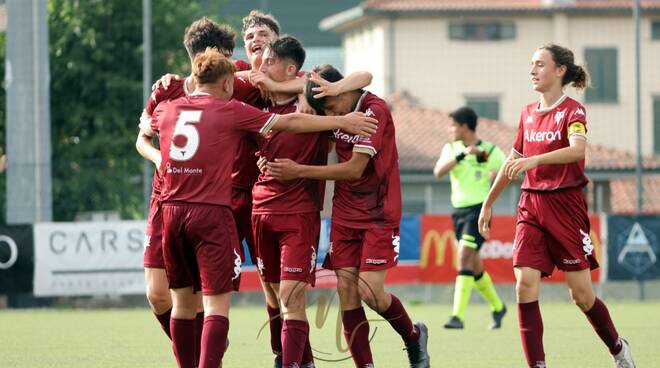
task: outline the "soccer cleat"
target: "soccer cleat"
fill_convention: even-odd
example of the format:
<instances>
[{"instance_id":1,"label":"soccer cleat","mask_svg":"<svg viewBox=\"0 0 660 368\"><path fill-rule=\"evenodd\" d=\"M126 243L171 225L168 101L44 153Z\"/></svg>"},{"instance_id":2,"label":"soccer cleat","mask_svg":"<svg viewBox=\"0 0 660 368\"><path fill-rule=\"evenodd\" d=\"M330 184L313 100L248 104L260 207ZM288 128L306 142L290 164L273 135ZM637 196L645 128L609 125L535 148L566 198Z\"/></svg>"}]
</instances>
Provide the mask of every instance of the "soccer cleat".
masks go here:
<instances>
[{"instance_id":1,"label":"soccer cleat","mask_svg":"<svg viewBox=\"0 0 660 368\"><path fill-rule=\"evenodd\" d=\"M490 329L492 330L501 328L502 322L503 317L506 315L507 311L506 305L503 304L503 306L502 310L494 312L492 312L492 315L493 321L489 328Z\"/></svg>"},{"instance_id":2,"label":"soccer cleat","mask_svg":"<svg viewBox=\"0 0 660 368\"><path fill-rule=\"evenodd\" d=\"M629 345L627 341L619 336L620 343L623 345L621 351L617 354L613 356L614 362L616 368L635 368L636 366L632 358Z\"/></svg>"},{"instance_id":3,"label":"soccer cleat","mask_svg":"<svg viewBox=\"0 0 660 368\"><path fill-rule=\"evenodd\" d=\"M428 329L426 325L420 322L419 322L414 325L419 331L419 338L417 342L411 343L406 344L405 350L407 351L408 359L410 364L410 368L430 368L430 358L428 354Z\"/></svg>"},{"instance_id":4,"label":"soccer cleat","mask_svg":"<svg viewBox=\"0 0 660 368\"><path fill-rule=\"evenodd\" d=\"M306 363L302 365L302 368L316 368L315 364L313 363L315 362L308 362L310 363Z\"/></svg>"},{"instance_id":5,"label":"soccer cleat","mask_svg":"<svg viewBox=\"0 0 660 368\"><path fill-rule=\"evenodd\" d=\"M464 323L456 316L452 316L449 321L448 321L444 324L444 328L447 329L463 329L464 327Z\"/></svg>"},{"instance_id":6,"label":"soccer cleat","mask_svg":"<svg viewBox=\"0 0 660 368\"><path fill-rule=\"evenodd\" d=\"M274 364L274 368L282 368L283 366L282 361L282 357L280 355L276 355L275 357Z\"/></svg>"}]
</instances>

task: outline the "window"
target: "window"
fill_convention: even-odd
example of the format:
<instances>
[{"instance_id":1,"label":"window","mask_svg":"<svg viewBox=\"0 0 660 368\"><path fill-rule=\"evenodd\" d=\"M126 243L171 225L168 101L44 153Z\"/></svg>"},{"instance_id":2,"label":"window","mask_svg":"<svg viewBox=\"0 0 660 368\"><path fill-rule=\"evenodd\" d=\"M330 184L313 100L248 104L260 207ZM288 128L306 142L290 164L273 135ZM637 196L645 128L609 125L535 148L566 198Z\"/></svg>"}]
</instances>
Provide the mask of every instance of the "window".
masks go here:
<instances>
[{"instance_id":1,"label":"window","mask_svg":"<svg viewBox=\"0 0 660 368\"><path fill-rule=\"evenodd\" d=\"M516 35L515 23L511 21L492 21L488 22L478 21L450 21L449 26L449 38L453 40L483 41L498 40L505 40L514 39Z\"/></svg>"},{"instance_id":2,"label":"window","mask_svg":"<svg viewBox=\"0 0 660 368\"><path fill-rule=\"evenodd\" d=\"M499 112L499 97L466 97L466 105L474 110L479 117L486 118L494 120L499 120L500 117Z\"/></svg>"},{"instance_id":3,"label":"window","mask_svg":"<svg viewBox=\"0 0 660 368\"><path fill-rule=\"evenodd\" d=\"M618 102L618 77L617 54L618 52L616 48L586 48L585 55L586 66L591 77L591 86L586 91L585 97L587 102Z\"/></svg>"},{"instance_id":4,"label":"window","mask_svg":"<svg viewBox=\"0 0 660 368\"><path fill-rule=\"evenodd\" d=\"M654 154L660 154L660 96L654 97L653 104L654 130Z\"/></svg>"},{"instance_id":5,"label":"window","mask_svg":"<svg viewBox=\"0 0 660 368\"><path fill-rule=\"evenodd\" d=\"M652 40L660 40L660 20L654 20L653 19L651 29L652 27Z\"/></svg>"}]
</instances>

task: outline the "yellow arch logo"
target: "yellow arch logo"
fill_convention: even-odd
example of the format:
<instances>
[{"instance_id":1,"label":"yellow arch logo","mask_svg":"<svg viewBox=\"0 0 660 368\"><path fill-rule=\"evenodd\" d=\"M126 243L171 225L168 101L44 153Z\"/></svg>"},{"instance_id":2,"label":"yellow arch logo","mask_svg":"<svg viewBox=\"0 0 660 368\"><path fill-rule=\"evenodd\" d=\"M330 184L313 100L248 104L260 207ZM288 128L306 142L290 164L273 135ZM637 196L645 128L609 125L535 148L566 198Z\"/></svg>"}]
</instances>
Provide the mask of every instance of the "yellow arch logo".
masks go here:
<instances>
[{"instance_id":1,"label":"yellow arch logo","mask_svg":"<svg viewBox=\"0 0 660 368\"><path fill-rule=\"evenodd\" d=\"M457 245L456 242L454 230L446 230L441 234L436 230L433 229L427 232L424 237L420 254L420 267L423 269L428 268L431 248L435 245L435 267L441 267L444 265L445 255L447 244L453 248L453 257L452 264L455 269L458 263Z\"/></svg>"}]
</instances>

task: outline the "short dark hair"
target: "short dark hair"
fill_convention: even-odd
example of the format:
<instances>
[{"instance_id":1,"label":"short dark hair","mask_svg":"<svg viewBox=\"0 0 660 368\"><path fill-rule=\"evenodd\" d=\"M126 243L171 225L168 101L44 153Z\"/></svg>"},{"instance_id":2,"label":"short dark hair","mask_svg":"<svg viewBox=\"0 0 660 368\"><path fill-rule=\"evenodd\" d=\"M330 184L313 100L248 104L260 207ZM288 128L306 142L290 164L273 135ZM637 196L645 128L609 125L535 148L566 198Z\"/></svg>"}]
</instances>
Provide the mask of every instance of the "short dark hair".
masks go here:
<instances>
[{"instance_id":1,"label":"short dark hair","mask_svg":"<svg viewBox=\"0 0 660 368\"><path fill-rule=\"evenodd\" d=\"M462 107L450 113L449 116L458 124L463 125L467 125L470 130L474 131L476 130L478 117L474 110L469 107Z\"/></svg>"},{"instance_id":2,"label":"short dark hair","mask_svg":"<svg viewBox=\"0 0 660 368\"><path fill-rule=\"evenodd\" d=\"M309 105L319 114L323 114L326 100L325 97L317 99L313 96L317 93L312 90L319 86L308 79L305 88L305 97ZM335 68L329 64L322 64L314 67L312 71L318 74L322 78L332 83L343 79L343 75Z\"/></svg>"},{"instance_id":3,"label":"short dark hair","mask_svg":"<svg viewBox=\"0 0 660 368\"><path fill-rule=\"evenodd\" d=\"M217 23L206 17L200 19L195 21L186 28L184 38L184 45L191 59L198 53L204 52L209 47L216 48L221 52L228 52L230 57L235 47L235 39L236 33L232 28L226 25Z\"/></svg>"},{"instance_id":4,"label":"short dark hair","mask_svg":"<svg viewBox=\"0 0 660 368\"><path fill-rule=\"evenodd\" d=\"M300 70L305 61L306 53L300 41L293 37L288 35L283 35L283 36L275 40L266 47L272 52L275 57L282 59L290 59L296 66L296 71Z\"/></svg>"},{"instance_id":5,"label":"short dark hair","mask_svg":"<svg viewBox=\"0 0 660 368\"><path fill-rule=\"evenodd\" d=\"M264 13L258 10L252 10L247 16L243 18L242 23L242 33L245 34L246 30L251 27L258 25L264 25L271 29L276 35L280 35L280 26L278 22L273 15Z\"/></svg>"}]
</instances>

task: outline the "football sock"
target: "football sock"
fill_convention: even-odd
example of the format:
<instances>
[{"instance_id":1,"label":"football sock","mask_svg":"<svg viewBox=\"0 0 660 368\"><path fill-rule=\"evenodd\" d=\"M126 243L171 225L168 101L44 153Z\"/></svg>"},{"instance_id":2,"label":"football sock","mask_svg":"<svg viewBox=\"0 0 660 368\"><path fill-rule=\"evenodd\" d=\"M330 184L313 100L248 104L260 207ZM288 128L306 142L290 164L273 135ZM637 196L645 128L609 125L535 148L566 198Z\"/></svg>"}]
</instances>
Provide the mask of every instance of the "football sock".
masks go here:
<instances>
[{"instance_id":1,"label":"football sock","mask_svg":"<svg viewBox=\"0 0 660 368\"><path fill-rule=\"evenodd\" d=\"M309 336L308 334L307 338L301 361L303 365L303 366L314 362L313 352L311 346L310 339L309 341Z\"/></svg>"},{"instance_id":2,"label":"football sock","mask_svg":"<svg viewBox=\"0 0 660 368\"><path fill-rule=\"evenodd\" d=\"M460 270L455 282L454 296L452 314L453 316L457 316L461 321L464 321L465 313L471 295L472 289L475 283L472 271L461 271Z\"/></svg>"},{"instance_id":3,"label":"football sock","mask_svg":"<svg viewBox=\"0 0 660 368\"><path fill-rule=\"evenodd\" d=\"M195 362L198 366L199 364L201 353L201 344L204 322L204 311L197 313L195 321Z\"/></svg>"},{"instance_id":4,"label":"football sock","mask_svg":"<svg viewBox=\"0 0 660 368\"><path fill-rule=\"evenodd\" d=\"M596 332L608 348L611 354L615 355L621 351L622 345L619 340L619 336L614 325L606 306L600 299L596 298L593 307L588 311L585 314Z\"/></svg>"},{"instance_id":5,"label":"football sock","mask_svg":"<svg viewBox=\"0 0 660 368\"><path fill-rule=\"evenodd\" d=\"M196 367L195 360L195 320L188 320L171 318L170 323L170 328L172 339L173 350L177 361L180 368L192 368Z\"/></svg>"},{"instance_id":6,"label":"football sock","mask_svg":"<svg viewBox=\"0 0 660 368\"><path fill-rule=\"evenodd\" d=\"M388 321L397 333L401 336L405 343L417 342L419 340L420 332L413 324L405 309L398 298L391 293L391 304L387 310L379 314Z\"/></svg>"},{"instance_id":7,"label":"football sock","mask_svg":"<svg viewBox=\"0 0 660 368\"><path fill-rule=\"evenodd\" d=\"M302 358L304 349L308 339L309 329L308 321L296 320L292 320L284 319L282 326L281 337L283 350L282 353L282 363L284 368L297 367L301 365Z\"/></svg>"},{"instance_id":8,"label":"football sock","mask_svg":"<svg viewBox=\"0 0 660 368\"><path fill-rule=\"evenodd\" d=\"M519 322L522 345L529 367L545 366L545 356L543 346L543 324L538 301L526 303L518 303L519 315Z\"/></svg>"},{"instance_id":9,"label":"football sock","mask_svg":"<svg viewBox=\"0 0 660 368\"><path fill-rule=\"evenodd\" d=\"M280 314L281 312L279 308L274 308L266 304L267 311L269 316L270 340L271 347L273 354L282 356L282 344L281 340L282 326L282 319Z\"/></svg>"},{"instance_id":10,"label":"football sock","mask_svg":"<svg viewBox=\"0 0 660 368\"><path fill-rule=\"evenodd\" d=\"M216 315L212 315L205 318L201 343L201 354L199 368L217 368L221 366L222 359L226 348L227 339L229 327L229 321L227 317Z\"/></svg>"},{"instance_id":11,"label":"football sock","mask_svg":"<svg viewBox=\"0 0 660 368\"><path fill-rule=\"evenodd\" d=\"M504 306L502 301L500 298L488 273L484 271L479 275L474 276L474 284L476 288L479 292L483 298L489 305L492 312L498 312L502 310Z\"/></svg>"},{"instance_id":12,"label":"football sock","mask_svg":"<svg viewBox=\"0 0 660 368\"><path fill-rule=\"evenodd\" d=\"M154 314L156 318L160 324L162 329L170 340L171 340L170 327L170 320L171 312L171 308L164 312L165 313L159 315L155 313Z\"/></svg>"},{"instance_id":13,"label":"football sock","mask_svg":"<svg viewBox=\"0 0 660 368\"><path fill-rule=\"evenodd\" d=\"M373 360L369 340L369 324L364 309L361 307L356 309L345 311L343 311L342 318L344 329L344 335L356 367L363 367L368 364L373 364Z\"/></svg>"}]
</instances>

